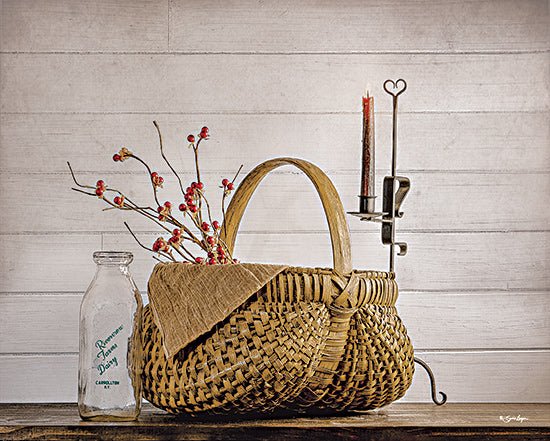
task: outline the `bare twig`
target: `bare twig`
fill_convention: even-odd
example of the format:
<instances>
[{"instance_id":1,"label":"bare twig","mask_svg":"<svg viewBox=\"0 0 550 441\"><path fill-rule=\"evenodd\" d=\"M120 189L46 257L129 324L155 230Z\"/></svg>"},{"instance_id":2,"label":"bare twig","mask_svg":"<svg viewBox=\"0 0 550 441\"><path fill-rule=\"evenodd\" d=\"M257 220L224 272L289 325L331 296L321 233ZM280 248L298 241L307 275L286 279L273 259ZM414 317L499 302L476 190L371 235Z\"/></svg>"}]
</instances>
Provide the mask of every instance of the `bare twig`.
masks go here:
<instances>
[{"instance_id":1,"label":"bare twig","mask_svg":"<svg viewBox=\"0 0 550 441\"><path fill-rule=\"evenodd\" d=\"M230 182L234 183L241 171L243 167L243 165L242 163L235 175L232 181Z\"/></svg>"},{"instance_id":2,"label":"bare twig","mask_svg":"<svg viewBox=\"0 0 550 441\"><path fill-rule=\"evenodd\" d=\"M83 185L78 182L70 164L71 163L67 161L67 164L69 168L72 178L76 185L82 188L89 188L94 189L97 187L91 186ZM75 191L79 191L81 190L77 190L73 188Z\"/></svg>"},{"instance_id":3,"label":"bare twig","mask_svg":"<svg viewBox=\"0 0 550 441\"><path fill-rule=\"evenodd\" d=\"M157 190L157 186L153 179L153 175L151 170L147 163L131 152L128 156L135 159L145 166L148 172L149 176L153 189L154 197L155 201L159 207L161 205L158 199Z\"/></svg>"},{"instance_id":4,"label":"bare twig","mask_svg":"<svg viewBox=\"0 0 550 441\"><path fill-rule=\"evenodd\" d=\"M130 233L139 245L143 248L151 252L160 254L161 255L170 257L173 261L177 261L169 254L154 251L152 248L149 248L142 244L141 242L134 233L126 222L124 222L124 224Z\"/></svg>"},{"instance_id":5,"label":"bare twig","mask_svg":"<svg viewBox=\"0 0 550 441\"><path fill-rule=\"evenodd\" d=\"M223 217L222 222L224 233L225 236L226 232L226 219L225 202L227 195L227 190L226 192L224 188L224 193L222 199L222 215ZM232 184L234 183L243 167L242 163L231 182Z\"/></svg>"},{"instance_id":6,"label":"bare twig","mask_svg":"<svg viewBox=\"0 0 550 441\"><path fill-rule=\"evenodd\" d=\"M185 247L180 243L180 245L179 246L187 253L190 258L189 260L194 262L196 261L196 257ZM182 255L182 257L183 257L185 258L186 257Z\"/></svg>"},{"instance_id":7,"label":"bare twig","mask_svg":"<svg viewBox=\"0 0 550 441\"><path fill-rule=\"evenodd\" d=\"M95 193L90 193L73 187L71 189L75 191L83 193L87 195L94 196L96 196ZM88 188L95 188L93 187L85 187Z\"/></svg>"},{"instance_id":8,"label":"bare twig","mask_svg":"<svg viewBox=\"0 0 550 441\"><path fill-rule=\"evenodd\" d=\"M203 138L199 137L199 140L193 146L195 162L196 174L197 178L197 182L201 182L200 177L199 165L198 158L198 149L201 142Z\"/></svg>"},{"instance_id":9,"label":"bare twig","mask_svg":"<svg viewBox=\"0 0 550 441\"><path fill-rule=\"evenodd\" d=\"M201 199L204 199L205 203L206 203L208 216L209 222L211 226L213 222L211 214L211 210L210 205L207 199L204 195L205 194L201 194Z\"/></svg>"},{"instance_id":10,"label":"bare twig","mask_svg":"<svg viewBox=\"0 0 550 441\"><path fill-rule=\"evenodd\" d=\"M162 136L161 135L160 129L156 121L152 121L155 126L157 130L159 138L159 142L161 155L164 160L176 177L179 183L180 188L183 195L185 194L182 182L178 174L166 157L163 150Z\"/></svg>"}]
</instances>

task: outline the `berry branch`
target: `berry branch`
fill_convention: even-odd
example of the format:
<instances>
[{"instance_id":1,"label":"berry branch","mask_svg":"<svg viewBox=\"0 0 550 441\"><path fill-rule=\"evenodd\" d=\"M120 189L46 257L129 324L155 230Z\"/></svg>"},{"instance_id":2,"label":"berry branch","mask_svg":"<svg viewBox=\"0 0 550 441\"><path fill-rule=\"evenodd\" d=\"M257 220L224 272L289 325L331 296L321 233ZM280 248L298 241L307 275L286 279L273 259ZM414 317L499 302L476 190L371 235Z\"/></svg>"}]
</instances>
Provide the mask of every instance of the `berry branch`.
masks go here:
<instances>
[{"instance_id":1,"label":"berry branch","mask_svg":"<svg viewBox=\"0 0 550 441\"><path fill-rule=\"evenodd\" d=\"M172 166L166 157L163 150L162 136L161 135L160 129L157 122L153 120L153 123L156 127L159 138L159 140L160 152L162 157L168 166L177 178L182 194L184 193L182 182L178 174L174 168Z\"/></svg>"},{"instance_id":2,"label":"berry branch","mask_svg":"<svg viewBox=\"0 0 550 441\"><path fill-rule=\"evenodd\" d=\"M103 180L98 180L95 186L79 183L69 162L67 162L72 178L76 186L72 190L101 199L110 206L103 210L117 209L134 211L153 221L171 236L167 239L161 236L157 238L151 247L144 245L125 221L124 224L137 243L143 248L155 254L154 259L161 261L165 260L177 261L176 256L183 262L213 265L232 263L236 262L226 244L220 239L221 227L219 223L212 219L211 207L204 193L204 185L200 179L198 151L201 142L209 137L208 128L203 127L195 143L195 135L188 135L189 147L193 149L197 181L192 183L184 190L181 178L164 153L161 131L157 122L153 121L158 133L160 154L170 169L177 178L184 201L178 205L180 215L176 216L172 211L173 205L169 200L161 204L159 200L159 188L163 188L164 179L157 172L153 172L147 163L138 156L124 147L111 158L116 162L123 162L128 159L134 159L141 163L146 169L152 185L154 198L157 208L137 204L117 189L107 186ZM235 187L233 183L242 169L242 165L231 183L223 178L221 188L223 189L222 204L223 223L225 224L225 201ZM184 243L191 243L203 250L208 258L197 257ZM203 201L207 212L207 222L203 217ZM185 218L191 222L191 228L185 225ZM115 197L109 197L113 192ZM175 228L169 228L168 224Z\"/></svg>"}]
</instances>

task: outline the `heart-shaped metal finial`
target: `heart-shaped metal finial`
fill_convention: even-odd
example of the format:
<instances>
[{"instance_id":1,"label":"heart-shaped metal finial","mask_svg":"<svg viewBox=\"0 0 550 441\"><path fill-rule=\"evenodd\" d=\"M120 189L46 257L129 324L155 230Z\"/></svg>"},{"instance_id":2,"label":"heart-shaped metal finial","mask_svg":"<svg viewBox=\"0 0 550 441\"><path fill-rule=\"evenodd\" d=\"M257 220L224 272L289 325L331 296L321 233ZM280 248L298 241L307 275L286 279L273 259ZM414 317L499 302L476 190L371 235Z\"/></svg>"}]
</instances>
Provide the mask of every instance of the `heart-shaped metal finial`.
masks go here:
<instances>
[{"instance_id":1,"label":"heart-shaped metal finial","mask_svg":"<svg viewBox=\"0 0 550 441\"><path fill-rule=\"evenodd\" d=\"M384 82L383 87L386 92L391 95L395 97L396 97L405 91L407 87L407 82L403 79L398 79L397 81L389 80L389 79ZM392 89L390 90L388 86L391 85Z\"/></svg>"}]
</instances>

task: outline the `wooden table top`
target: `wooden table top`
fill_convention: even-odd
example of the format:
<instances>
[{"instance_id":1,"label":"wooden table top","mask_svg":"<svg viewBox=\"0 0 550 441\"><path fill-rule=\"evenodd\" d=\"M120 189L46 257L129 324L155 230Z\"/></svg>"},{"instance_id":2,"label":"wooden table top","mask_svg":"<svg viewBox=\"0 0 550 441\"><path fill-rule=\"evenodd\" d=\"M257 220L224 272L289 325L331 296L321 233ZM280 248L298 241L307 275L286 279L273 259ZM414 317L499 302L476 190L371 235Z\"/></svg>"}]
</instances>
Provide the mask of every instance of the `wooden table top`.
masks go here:
<instances>
[{"instance_id":1,"label":"wooden table top","mask_svg":"<svg viewBox=\"0 0 550 441\"><path fill-rule=\"evenodd\" d=\"M483 439L508 440L513 439L550 440L550 404L499 404L477 403L448 403L441 407L430 404L395 403L380 410L336 416L311 417L239 416L178 417L168 414L149 405L145 405L138 420L134 422L85 422L80 419L75 404L0 404L0 440L40 439L119 440L236 440L240 441L277 439L282 440L325 440L358 439L381 440L393 439L424 440L433 439L450 440Z\"/></svg>"}]
</instances>

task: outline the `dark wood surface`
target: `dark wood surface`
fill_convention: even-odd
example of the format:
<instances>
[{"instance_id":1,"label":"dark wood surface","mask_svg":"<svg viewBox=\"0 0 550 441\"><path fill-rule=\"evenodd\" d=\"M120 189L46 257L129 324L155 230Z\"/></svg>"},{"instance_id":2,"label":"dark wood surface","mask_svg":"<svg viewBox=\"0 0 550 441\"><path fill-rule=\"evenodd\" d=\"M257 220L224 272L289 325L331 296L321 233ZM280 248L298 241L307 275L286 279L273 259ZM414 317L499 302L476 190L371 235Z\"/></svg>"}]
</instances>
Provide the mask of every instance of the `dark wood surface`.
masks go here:
<instances>
[{"instance_id":1,"label":"dark wood surface","mask_svg":"<svg viewBox=\"0 0 550 441\"><path fill-rule=\"evenodd\" d=\"M449 403L441 407L430 404L395 403L380 410L336 416L310 417L244 416L175 417L146 404L137 422L85 422L80 419L75 404L0 404L0 440L43 440L47 439L64 440L234 440L238 441L255 440L388 440L393 439L416 440L463 440L470 439L493 440L550 440L550 404L517 404Z\"/></svg>"}]
</instances>

